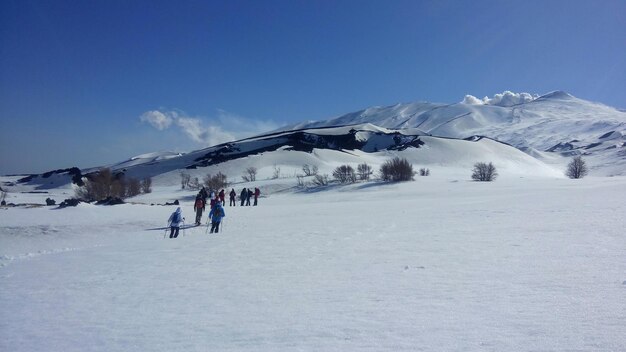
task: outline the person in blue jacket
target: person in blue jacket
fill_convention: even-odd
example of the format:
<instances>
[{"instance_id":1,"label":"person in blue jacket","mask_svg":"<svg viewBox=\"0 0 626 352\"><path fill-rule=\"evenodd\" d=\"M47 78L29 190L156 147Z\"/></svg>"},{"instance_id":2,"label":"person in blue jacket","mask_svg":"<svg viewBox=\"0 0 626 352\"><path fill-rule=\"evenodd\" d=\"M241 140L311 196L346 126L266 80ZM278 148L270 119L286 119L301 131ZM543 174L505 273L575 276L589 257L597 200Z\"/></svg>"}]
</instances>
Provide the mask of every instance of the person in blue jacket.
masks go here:
<instances>
[{"instance_id":1,"label":"person in blue jacket","mask_svg":"<svg viewBox=\"0 0 626 352\"><path fill-rule=\"evenodd\" d=\"M178 207L174 213L172 213L168 220L169 226L171 230L169 238L177 238L179 233L180 225L184 221L184 217L182 215L182 211L180 207Z\"/></svg>"},{"instance_id":2,"label":"person in blue jacket","mask_svg":"<svg viewBox=\"0 0 626 352\"><path fill-rule=\"evenodd\" d=\"M220 224L225 215L224 209L221 202L217 201L211 210L209 214L209 218L211 219L211 228L210 233L218 233Z\"/></svg>"}]
</instances>

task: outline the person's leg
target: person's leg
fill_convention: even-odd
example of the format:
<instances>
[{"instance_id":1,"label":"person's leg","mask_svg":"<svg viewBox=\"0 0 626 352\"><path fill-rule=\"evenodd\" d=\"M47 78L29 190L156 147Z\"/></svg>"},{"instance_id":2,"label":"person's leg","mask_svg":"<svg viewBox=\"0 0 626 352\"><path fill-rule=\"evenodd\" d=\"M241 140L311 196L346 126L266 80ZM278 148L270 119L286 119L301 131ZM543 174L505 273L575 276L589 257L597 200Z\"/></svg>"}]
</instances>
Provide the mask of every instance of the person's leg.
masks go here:
<instances>
[{"instance_id":1,"label":"person's leg","mask_svg":"<svg viewBox=\"0 0 626 352\"><path fill-rule=\"evenodd\" d=\"M174 238L177 238L179 234L179 227L175 227L174 230Z\"/></svg>"},{"instance_id":2,"label":"person's leg","mask_svg":"<svg viewBox=\"0 0 626 352\"><path fill-rule=\"evenodd\" d=\"M174 230L175 232L175 227L171 227L171 229L170 233L169 238L173 238Z\"/></svg>"},{"instance_id":3,"label":"person's leg","mask_svg":"<svg viewBox=\"0 0 626 352\"><path fill-rule=\"evenodd\" d=\"M220 222L216 222L215 231L215 233L218 233L219 231Z\"/></svg>"}]
</instances>

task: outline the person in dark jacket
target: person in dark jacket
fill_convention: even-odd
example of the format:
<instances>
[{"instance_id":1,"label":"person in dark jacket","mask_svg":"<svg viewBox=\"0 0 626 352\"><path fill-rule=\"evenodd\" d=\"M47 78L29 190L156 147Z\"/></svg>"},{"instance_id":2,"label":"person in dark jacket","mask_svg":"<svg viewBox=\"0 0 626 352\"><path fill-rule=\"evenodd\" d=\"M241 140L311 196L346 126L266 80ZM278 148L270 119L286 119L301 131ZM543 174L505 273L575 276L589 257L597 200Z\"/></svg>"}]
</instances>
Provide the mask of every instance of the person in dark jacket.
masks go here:
<instances>
[{"instance_id":1,"label":"person in dark jacket","mask_svg":"<svg viewBox=\"0 0 626 352\"><path fill-rule=\"evenodd\" d=\"M235 188L232 188L230 193L229 194L230 201L229 204L231 206L236 206L236 193L234 189Z\"/></svg>"},{"instance_id":2,"label":"person in dark jacket","mask_svg":"<svg viewBox=\"0 0 626 352\"><path fill-rule=\"evenodd\" d=\"M244 203L247 197L248 192L246 188L243 188L240 194L241 206L244 206Z\"/></svg>"},{"instance_id":3,"label":"person in dark jacket","mask_svg":"<svg viewBox=\"0 0 626 352\"><path fill-rule=\"evenodd\" d=\"M246 206L250 206L251 205L250 203L252 196L254 192L253 193L252 189L248 189L247 191L246 202Z\"/></svg>"},{"instance_id":4,"label":"person in dark jacket","mask_svg":"<svg viewBox=\"0 0 626 352\"><path fill-rule=\"evenodd\" d=\"M206 205L206 201L209 195L205 187L202 187L202 188L199 193L203 200Z\"/></svg>"},{"instance_id":5,"label":"person in dark jacket","mask_svg":"<svg viewBox=\"0 0 626 352\"><path fill-rule=\"evenodd\" d=\"M202 214L205 209L205 205L206 205L203 199L202 198L201 194L198 194L195 201L194 206L194 210L196 213L196 219L195 224L200 226L201 222Z\"/></svg>"},{"instance_id":6,"label":"person in dark jacket","mask_svg":"<svg viewBox=\"0 0 626 352\"><path fill-rule=\"evenodd\" d=\"M257 202L260 195L260 189L257 187L255 187L254 194L254 204L252 205L257 206Z\"/></svg>"},{"instance_id":7,"label":"person in dark jacket","mask_svg":"<svg viewBox=\"0 0 626 352\"><path fill-rule=\"evenodd\" d=\"M224 189L221 189L221 190L218 195L220 200L223 206L224 204L225 206L225 193Z\"/></svg>"},{"instance_id":8,"label":"person in dark jacket","mask_svg":"<svg viewBox=\"0 0 626 352\"><path fill-rule=\"evenodd\" d=\"M222 206L221 202L218 201L212 209L209 214L209 218L211 219L211 228L210 233L218 233L219 231L219 227L222 220L225 216L224 208Z\"/></svg>"}]
</instances>

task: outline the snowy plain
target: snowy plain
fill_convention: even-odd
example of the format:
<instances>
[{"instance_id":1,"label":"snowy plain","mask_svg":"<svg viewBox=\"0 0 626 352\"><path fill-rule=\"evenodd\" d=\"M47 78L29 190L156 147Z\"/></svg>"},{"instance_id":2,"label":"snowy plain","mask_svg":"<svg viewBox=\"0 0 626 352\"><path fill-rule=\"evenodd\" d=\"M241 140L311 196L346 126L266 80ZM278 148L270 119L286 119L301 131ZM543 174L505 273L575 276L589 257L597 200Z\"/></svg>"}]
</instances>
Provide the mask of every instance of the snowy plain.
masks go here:
<instances>
[{"instance_id":1,"label":"snowy plain","mask_svg":"<svg viewBox=\"0 0 626 352\"><path fill-rule=\"evenodd\" d=\"M294 178L235 185L237 191L246 186L259 186L264 194L257 207L227 207L223 233L209 236L202 227L187 230L177 239L164 239L164 230L149 230L163 226L175 206L149 205L180 199L186 219L192 219L194 193L171 186L155 187L154 193L136 198L141 203L106 207L86 204L61 210L50 207L0 209L0 351L625 351L626 341L626 177L588 177L577 181L560 177L504 175L492 183L471 182L466 170L431 168L432 175L404 183L384 184L372 182L322 188L297 188ZM22 194L25 199L43 201L45 194Z\"/></svg>"}]
</instances>

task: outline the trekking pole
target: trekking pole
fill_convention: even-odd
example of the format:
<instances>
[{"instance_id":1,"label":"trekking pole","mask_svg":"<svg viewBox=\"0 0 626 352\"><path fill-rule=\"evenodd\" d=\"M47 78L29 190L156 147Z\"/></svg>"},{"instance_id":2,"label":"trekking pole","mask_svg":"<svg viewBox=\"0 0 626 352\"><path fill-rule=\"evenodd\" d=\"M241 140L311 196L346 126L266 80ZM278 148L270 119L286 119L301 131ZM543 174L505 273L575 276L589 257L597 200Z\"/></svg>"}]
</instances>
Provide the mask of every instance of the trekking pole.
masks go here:
<instances>
[{"instance_id":1,"label":"trekking pole","mask_svg":"<svg viewBox=\"0 0 626 352\"><path fill-rule=\"evenodd\" d=\"M168 223L165 229L164 237L162 238L166 238L168 229L169 229L170 224Z\"/></svg>"},{"instance_id":2,"label":"trekking pole","mask_svg":"<svg viewBox=\"0 0 626 352\"><path fill-rule=\"evenodd\" d=\"M185 228L185 222L183 219L182 224L183 236L184 238L186 233Z\"/></svg>"},{"instance_id":3,"label":"trekking pole","mask_svg":"<svg viewBox=\"0 0 626 352\"><path fill-rule=\"evenodd\" d=\"M205 234L208 234L209 228L212 224L210 220L212 219L209 216L207 219L207 225L206 229Z\"/></svg>"}]
</instances>

